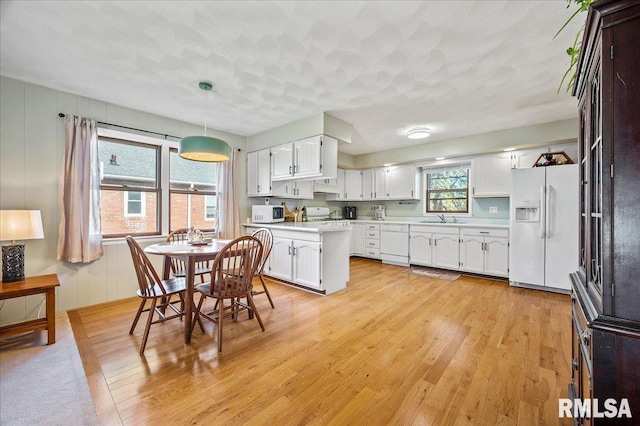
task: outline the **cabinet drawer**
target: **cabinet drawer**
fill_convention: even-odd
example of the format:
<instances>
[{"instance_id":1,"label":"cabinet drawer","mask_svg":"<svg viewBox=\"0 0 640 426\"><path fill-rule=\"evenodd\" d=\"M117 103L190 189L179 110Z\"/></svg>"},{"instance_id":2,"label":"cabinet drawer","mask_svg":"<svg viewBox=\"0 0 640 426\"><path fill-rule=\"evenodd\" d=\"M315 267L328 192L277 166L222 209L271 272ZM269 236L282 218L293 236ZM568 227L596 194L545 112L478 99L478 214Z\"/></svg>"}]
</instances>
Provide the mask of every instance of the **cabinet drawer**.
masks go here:
<instances>
[{"instance_id":1,"label":"cabinet drawer","mask_svg":"<svg viewBox=\"0 0 640 426\"><path fill-rule=\"evenodd\" d=\"M379 249L375 248L366 248L365 251L365 256L370 258L374 258L378 259L380 256Z\"/></svg>"},{"instance_id":2,"label":"cabinet drawer","mask_svg":"<svg viewBox=\"0 0 640 426\"><path fill-rule=\"evenodd\" d=\"M365 228L367 231L372 230L379 230L379 224L373 224L367 223L366 225L365 223Z\"/></svg>"},{"instance_id":3,"label":"cabinet drawer","mask_svg":"<svg viewBox=\"0 0 640 426\"><path fill-rule=\"evenodd\" d=\"M509 237L509 229L483 228L461 228L461 236L473 236L496 237Z\"/></svg>"},{"instance_id":4,"label":"cabinet drawer","mask_svg":"<svg viewBox=\"0 0 640 426\"><path fill-rule=\"evenodd\" d=\"M375 249L379 249L379 240L375 239L366 239L365 242L365 249L369 249L373 248Z\"/></svg>"},{"instance_id":5,"label":"cabinet drawer","mask_svg":"<svg viewBox=\"0 0 640 426\"><path fill-rule=\"evenodd\" d=\"M370 239L379 239L379 231L377 230L367 230L365 234L365 238Z\"/></svg>"}]
</instances>

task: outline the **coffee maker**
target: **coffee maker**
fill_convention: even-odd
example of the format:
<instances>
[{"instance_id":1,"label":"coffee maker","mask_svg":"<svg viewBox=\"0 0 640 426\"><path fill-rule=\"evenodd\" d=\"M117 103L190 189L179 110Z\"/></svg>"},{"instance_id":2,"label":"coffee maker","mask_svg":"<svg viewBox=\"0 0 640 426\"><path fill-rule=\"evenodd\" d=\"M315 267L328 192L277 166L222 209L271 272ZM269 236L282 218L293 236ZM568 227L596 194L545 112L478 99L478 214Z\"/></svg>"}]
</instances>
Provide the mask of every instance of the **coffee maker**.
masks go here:
<instances>
[{"instance_id":1,"label":"coffee maker","mask_svg":"<svg viewBox=\"0 0 640 426\"><path fill-rule=\"evenodd\" d=\"M374 205L370 208L373 212L374 216L374 220L385 220L385 206L383 205Z\"/></svg>"},{"instance_id":2,"label":"coffee maker","mask_svg":"<svg viewBox=\"0 0 640 426\"><path fill-rule=\"evenodd\" d=\"M357 219L357 208L354 206L347 206L345 207L344 208L344 219L354 220Z\"/></svg>"}]
</instances>

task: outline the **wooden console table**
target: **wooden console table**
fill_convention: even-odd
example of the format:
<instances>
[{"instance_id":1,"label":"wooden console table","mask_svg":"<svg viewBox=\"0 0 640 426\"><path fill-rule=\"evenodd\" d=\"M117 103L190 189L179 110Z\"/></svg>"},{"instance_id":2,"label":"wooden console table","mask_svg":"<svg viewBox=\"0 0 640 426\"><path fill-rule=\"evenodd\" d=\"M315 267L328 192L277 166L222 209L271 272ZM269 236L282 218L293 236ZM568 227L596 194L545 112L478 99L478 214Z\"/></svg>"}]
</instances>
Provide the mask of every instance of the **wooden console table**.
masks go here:
<instances>
[{"instance_id":1,"label":"wooden console table","mask_svg":"<svg viewBox=\"0 0 640 426\"><path fill-rule=\"evenodd\" d=\"M27 277L21 281L17 281L9 283L0 283L0 300L25 296L43 293L46 294L46 317L40 318L0 327L0 337L4 337L18 334L34 330L48 330L48 339L47 344L55 344L55 287L60 286L59 280L56 274L50 274L41 276Z\"/></svg>"}]
</instances>

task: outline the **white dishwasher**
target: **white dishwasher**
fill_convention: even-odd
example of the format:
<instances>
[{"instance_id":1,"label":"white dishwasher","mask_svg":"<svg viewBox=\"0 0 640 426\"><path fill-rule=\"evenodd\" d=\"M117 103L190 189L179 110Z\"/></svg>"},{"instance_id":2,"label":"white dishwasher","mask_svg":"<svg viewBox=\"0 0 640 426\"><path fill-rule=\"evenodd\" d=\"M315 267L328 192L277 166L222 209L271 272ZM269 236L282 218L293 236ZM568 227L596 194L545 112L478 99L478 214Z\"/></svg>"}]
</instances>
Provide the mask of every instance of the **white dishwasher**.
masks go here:
<instances>
[{"instance_id":1,"label":"white dishwasher","mask_svg":"<svg viewBox=\"0 0 640 426\"><path fill-rule=\"evenodd\" d=\"M409 266L409 224L380 224L380 257L383 263L405 266Z\"/></svg>"}]
</instances>

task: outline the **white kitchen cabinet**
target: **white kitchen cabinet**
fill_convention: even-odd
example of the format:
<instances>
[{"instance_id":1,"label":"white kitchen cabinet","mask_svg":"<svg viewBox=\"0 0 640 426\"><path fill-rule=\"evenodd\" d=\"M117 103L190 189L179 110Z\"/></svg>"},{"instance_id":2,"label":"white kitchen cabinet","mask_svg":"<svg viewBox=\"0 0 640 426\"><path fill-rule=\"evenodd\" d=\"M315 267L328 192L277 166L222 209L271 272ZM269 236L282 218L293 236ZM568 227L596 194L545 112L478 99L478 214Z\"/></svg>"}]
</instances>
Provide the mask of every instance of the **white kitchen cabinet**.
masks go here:
<instances>
[{"instance_id":1,"label":"white kitchen cabinet","mask_svg":"<svg viewBox=\"0 0 640 426\"><path fill-rule=\"evenodd\" d=\"M376 223L365 223L364 248L364 256L368 258L376 259L380 259L380 225Z\"/></svg>"},{"instance_id":2,"label":"white kitchen cabinet","mask_svg":"<svg viewBox=\"0 0 640 426\"><path fill-rule=\"evenodd\" d=\"M274 277L289 281L309 287L316 288L320 288L320 242L294 240L287 238L282 238L274 237L270 264L268 274Z\"/></svg>"},{"instance_id":3,"label":"white kitchen cabinet","mask_svg":"<svg viewBox=\"0 0 640 426\"><path fill-rule=\"evenodd\" d=\"M471 163L472 197L509 197L509 190L511 162L510 154L506 154L496 154L474 158Z\"/></svg>"},{"instance_id":4,"label":"white kitchen cabinet","mask_svg":"<svg viewBox=\"0 0 640 426\"><path fill-rule=\"evenodd\" d=\"M376 198L374 198L375 184L375 169L363 169L362 172L362 192L363 196L362 197L363 200L372 200Z\"/></svg>"},{"instance_id":5,"label":"white kitchen cabinet","mask_svg":"<svg viewBox=\"0 0 640 426\"><path fill-rule=\"evenodd\" d=\"M461 228L460 233L461 237L460 248L460 261L462 270L475 273L506 277L508 276L509 230L501 229L475 228Z\"/></svg>"},{"instance_id":6,"label":"white kitchen cabinet","mask_svg":"<svg viewBox=\"0 0 640 426\"><path fill-rule=\"evenodd\" d=\"M344 186L345 190L344 192L345 196L344 199L348 201L358 201L362 200L362 171L354 169L346 169L344 176Z\"/></svg>"},{"instance_id":7,"label":"white kitchen cabinet","mask_svg":"<svg viewBox=\"0 0 640 426\"><path fill-rule=\"evenodd\" d=\"M388 199L419 199L419 174L414 164L405 164L403 165L391 166L387 168L387 179Z\"/></svg>"},{"instance_id":8,"label":"white kitchen cabinet","mask_svg":"<svg viewBox=\"0 0 640 426\"><path fill-rule=\"evenodd\" d=\"M326 135L315 136L280 145L271 148L272 157L271 180L274 181L296 179L313 179L332 178L336 177L337 169L337 139L331 137Z\"/></svg>"},{"instance_id":9,"label":"white kitchen cabinet","mask_svg":"<svg viewBox=\"0 0 640 426\"><path fill-rule=\"evenodd\" d=\"M409 244L410 263L426 266L455 270L459 269L459 228L455 227L446 227L415 225L410 225Z\"/></svg>"},{"instance_id":10,"label":"white kitchen cabinet","mask_svg":"<svg viewBox=\"0 0 640 426\"><path fill-rule=\"evenodd\" d=\"M320 272L321 260L321 243L315 242L292 240L292 276L291 281L295 283L303 285L307 287L320 288L321 286Z\"/></svg>"},{"instance_id":11,"label":"white kitchen cabinet","mask_svg":"<svg viewBox=\"0 0 640 426\"><path fill-rule=\"evenodd\" d=\"M373 180L374 195L373 200L381 200L388 199L387 178L387 172L386 168L377 168L373 170L374 179Z\"/></svg>"},{"instance_id":12,"label":"white kitchen cabinet","mask_svg":"<svg viewBox=\"0 0 640 426\"><path fill-rule=\"evenodd\" d=\"M414 164L405 164L403 165L391 166L374 170L373 195L373 199L380 200L396 200L419 199L420 195L419 186L419 173Z\"/></svg>"},{"instance_id":13,"label":"white kitchen cabinet","mask_svg":"<svg viewBox=\"0 0 640 426\"><path fill-rule=\"evenodd\" d=\"M337 171L337 177L333 180L329 180L329 182L335 184L341 192L335 193L330 193L326 195L326 200L345 201L345 170L338 168Z\"/></svg>"},{"instance_id":14,"label":"white kitchen cabinet","mask_svg":"<svg viewBox=\"0 0 640 426\"><path fill-rule=\"evenodd\" d=\"M351 222L351 227L350 250L350 255L360 256L364 256L365 252L365 225Z\"/></svg>"},{"instance_id":15,"label":"white kitchen cabinet","mask_svg":"<svg viewBox=\"0 0 640 426\"><path fill-rule=\"evenodd\" d=\"M272 187L271 192L274 197L278 197L296 199L314 199L313 188L313 181L277 181L272 183Z\"/></svg>"},{"instance_id":16,"label":"white kitchen cabinet","mask_svg":"<svg viewBox=\"0 0 640 426\"><path fill-rule=\"evenodd\" d=\"M330 232L311 232L292 229L282 229L283 225L262 224L259 226L271 229L273 236L273 242L272 251L265 271L266 275L279 279L312 292L323 294L330 294L345 288L349 277L349 256L350 232L348 227L337 227ZM254 226L246 226L245 233L249 235L258 228Z\"/></svg>"},{"instance_id":17,"label":"white kitchen cabinet","mask_svg":"<svg viewBox=\"0 0 640 426\"><path fill-rule=\"evenodd\" d=\"M278 180L289 179L293 178L293 153L294 147L293 143L279 145L271 148L271 178L272 182Z\"/></svg>"},{"instance_id":18,"label":"white kitchen cabinet","mask_svg":"<svg viewBox=\"0 0 640 426\"><path fill-rule=\"evenodd\" d=\"M271 162L270 149L264 149L247 153L247 194L249 197L260 196L267 196L271 195Z\"/></svg>"}]
</instances>

